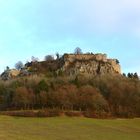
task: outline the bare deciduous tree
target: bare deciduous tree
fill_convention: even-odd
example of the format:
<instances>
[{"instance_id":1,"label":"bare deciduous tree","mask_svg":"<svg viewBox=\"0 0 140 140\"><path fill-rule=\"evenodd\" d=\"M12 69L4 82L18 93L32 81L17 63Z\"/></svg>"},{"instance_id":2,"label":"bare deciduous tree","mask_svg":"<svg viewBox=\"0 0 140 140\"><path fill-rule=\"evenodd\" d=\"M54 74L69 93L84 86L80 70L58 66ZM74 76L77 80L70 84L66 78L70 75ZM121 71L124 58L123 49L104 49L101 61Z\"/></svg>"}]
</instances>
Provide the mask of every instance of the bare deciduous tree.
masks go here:
<instances>
[{"instance_id":1,"label":"bare deciduous tree","mask_svg":"<svg viewBox=\"0 0 140 140\"><path fill-rule=\"evenodd\" d=\"M81 48L77 47L76 49L75 47L74 53L77 54L82 54L82 52Z\"/></svg>"},{"instance_id":2,"label":"bare deciduous tree","mask_svg":"<svg viewBox=\"0 0 140 140\"><path fill-rule=\"evenodd\" d=\"M57 51L56 53L57 61L60 57L60 55Z\"/></svg>"},{"instance_id":3,"label":"bare deciduous tree","mask_svg":"<svg viewBox=\"0 0 140 140\"><path fill-rule=\"evenodd\" d=\"M51 55L46 55L45 57L45 61L50 61L54 60L54 57Z\"/></svg>"},{"instance_id":4,"label":"bare deciduous tree","mask_svg":"<svg viewBox=\"0 0 140 140\"><path fill-rule=\"evenodd\" d=\"M15 68L18 70L22 69L23 67L23 63L20 61L19 61L15 64Z\"/></svg>"},{"instance_id":5,"label":"bare deciduous tree","mask_svg":"<svg viewBox=\"0 0 140 140\"><path fill-rule=\"evenodd\" d=\"M38 62L40 60L36 57L32 56L31 59L32 62Z\"/></svg>"}]
</instances>

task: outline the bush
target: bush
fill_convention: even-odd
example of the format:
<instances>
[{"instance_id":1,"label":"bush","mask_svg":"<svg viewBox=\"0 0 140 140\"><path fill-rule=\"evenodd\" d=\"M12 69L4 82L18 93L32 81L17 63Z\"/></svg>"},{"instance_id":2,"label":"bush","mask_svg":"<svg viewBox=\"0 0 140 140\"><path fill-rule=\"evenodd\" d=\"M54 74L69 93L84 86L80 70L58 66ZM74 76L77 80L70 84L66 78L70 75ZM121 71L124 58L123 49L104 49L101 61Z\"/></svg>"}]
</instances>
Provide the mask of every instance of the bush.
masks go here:
<instances>
[{"instance_id":1,"label":"bush","mask_svg":"<svg viewBox=\"0 0 140 140\"><path fill-rule=\"evenodd\" d=\"M34 110L28 111L24 111L26 110L20 111L8 111L0 112L1 115L15 116L20 117L53 117L60 116L61 113L62 112L56 109L52 109L54 110L46 110L32 111Z\"/></svg>"},{"instance_id":2,"label":"bush","mask_svg":"<svg viewBox=\"0 0 140 140\"><path fill-rule=\"evenodd\" d=\"M36 112L32 111L7 111L5 112L1 112L0 114L3 115L13 116L22 117L36 117Z\"/></svg>"},{"instance_id":3,"label":"bush","mask_svg":"<svg viewBox=\"0 0 140 140\"><path fill-rule=\"evenodd\" d=\"M66 116L73 117L79 117L83 116L82 112L76 111L66 111L65 114Z\"/></svg>"},{"instance_id":4,"label":"bush","mask_svg":"<svg viewBox=\"0 0 140 140\"><path fill-rule=\"evenodd\" d=\"M55 117L60 116L61 112L60 110L54 109L52 110L41 110L37 112L37 117Z\"/></svg>"},{"instance_id":5,"label":"bush","mask_svg":"<svg viewBox=\"0 0 140 140\"><path fill-rule=\"evenodd\" d=\"M95 112L91 110L90 110L83 112L84 117L91 118L102 118L103 119L108 118L112 118L112 115L109 113L103 111L99 112Z\"/></svg>"}]
</instances>

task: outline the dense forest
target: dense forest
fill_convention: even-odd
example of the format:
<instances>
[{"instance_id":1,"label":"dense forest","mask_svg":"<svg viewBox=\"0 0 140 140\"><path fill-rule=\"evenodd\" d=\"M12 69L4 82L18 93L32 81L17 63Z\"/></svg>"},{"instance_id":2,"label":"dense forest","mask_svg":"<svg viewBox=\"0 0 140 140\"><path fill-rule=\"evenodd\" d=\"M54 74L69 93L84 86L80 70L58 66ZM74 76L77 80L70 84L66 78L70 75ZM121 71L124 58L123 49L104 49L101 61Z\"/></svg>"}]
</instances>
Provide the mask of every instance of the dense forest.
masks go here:
<instances>
[{"instance_id":1,"label":"dense forest","mask_svg":"<svg viewBox=\"0 0 140 140\"><path fill-rule=\"evenodd\" d=\"M124 75L112 75L108 75L91 77L84 77L83 75L73 76L49 76L33 75L26 77L20 77L12 80L4 81L0 81L0 111L23 110L37 110L41 109L43 110L47 109L58 110L62 112L68 111L73 112L87 113L87 116L95 117L98 116L127 117L140 117L140 82L138 78L132 75L128 77Z\"/></svg>"}]
</instances>

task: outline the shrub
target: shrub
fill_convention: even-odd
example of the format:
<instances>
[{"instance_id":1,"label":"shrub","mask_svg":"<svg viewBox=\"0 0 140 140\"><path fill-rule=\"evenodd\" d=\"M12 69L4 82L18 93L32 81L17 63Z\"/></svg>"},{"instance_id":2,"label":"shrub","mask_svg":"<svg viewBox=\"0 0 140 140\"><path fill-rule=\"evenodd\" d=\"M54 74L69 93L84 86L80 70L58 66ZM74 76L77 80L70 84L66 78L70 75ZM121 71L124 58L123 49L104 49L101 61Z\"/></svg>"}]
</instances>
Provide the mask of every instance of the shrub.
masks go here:
<instances>
[{"instance_id":1,"label":"shrub","mask_svg":"<svg viewBox=\"0 0 140 140\"><path fill-rule=\"evenodd\" d=\"M79 117L83 116L83 113L79 111L66 111L65 114L66 116L73 117Z\"/></svg>"}]
</instances>

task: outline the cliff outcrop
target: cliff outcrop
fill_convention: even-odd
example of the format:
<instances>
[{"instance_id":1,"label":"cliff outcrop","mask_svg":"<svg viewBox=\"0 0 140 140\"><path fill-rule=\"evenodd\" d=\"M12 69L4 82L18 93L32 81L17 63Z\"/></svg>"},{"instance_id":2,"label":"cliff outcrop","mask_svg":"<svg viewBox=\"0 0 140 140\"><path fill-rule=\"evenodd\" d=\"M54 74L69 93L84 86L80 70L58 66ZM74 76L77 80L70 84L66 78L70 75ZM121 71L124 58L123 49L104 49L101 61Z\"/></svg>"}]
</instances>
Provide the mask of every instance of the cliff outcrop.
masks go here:
<instances>
[{"instance_id":1,"label":"cliff outcrop","mask_svg":"<svg viewBox=\"0 0 140 140\"><path fill-rule=\"evenodd\" d=\"M64 54L63 58L62 56L63 64L63 65L61 69L64 72L71 75L83 74L88 75L99 75L97 74L103 75L109 73L111 74L116 73L121 74L121 68L117 59L108 59L106 54Z\"/></svg>"}]
</instances>

